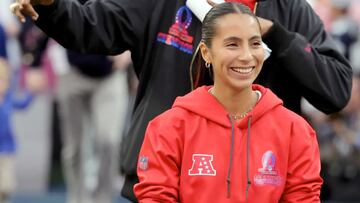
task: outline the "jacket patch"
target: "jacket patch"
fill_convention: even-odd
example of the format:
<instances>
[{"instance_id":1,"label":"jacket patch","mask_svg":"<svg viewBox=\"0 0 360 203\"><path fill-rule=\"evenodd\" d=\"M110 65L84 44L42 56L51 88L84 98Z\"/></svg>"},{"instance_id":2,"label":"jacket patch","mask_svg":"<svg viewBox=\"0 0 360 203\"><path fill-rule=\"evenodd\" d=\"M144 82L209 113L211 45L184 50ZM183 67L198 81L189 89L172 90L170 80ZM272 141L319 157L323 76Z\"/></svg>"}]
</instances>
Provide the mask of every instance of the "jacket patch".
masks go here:
<instances>
[{"instance_id":1,"label":"jacket patch","mask_svg":"<svg viewBox=\"0 0 360 203\"><path fill-rule=\"evenodd\" d=\"M269 150L263 154L262 159L262 168L258 168L258 172L254 177L254 183L257 185L270 185L277 186L281 185L282 181L282 178L279 173L276 169L276 158L273 152Z\"/></svg>"},{"instance_id":2,"label":"jacket patch","mask_svg":"<svg viewBox=\"0 0 360 203\"><path fill-rule=\"evenodd\" d=\"M203 154L193 154L192 157L192 167L193 168L189 169L188 174L190 176L216 176L216 171L213 166L212 163L213 159L213 155Z\"/></svg>"},{"instance_id":3,"label":"jacket patch","mask_svg":"<svg viewBox=\"0 0 360 203\"><path fill-rule=\"evenodd\" d=\"M139 169L144 171L148 169L148 157L145 156L141 156L139 159L139 161L138 165Z\"/></svg>"},{"instance_id":4,"label":"jacket patch","mask_svg":"<svg viewBox=\"0 0 360 203\"><path fill-rule=\"evenodd\" d=\"M175 21L175 23L169 28L168 33L165 33L159 32L157 36L157 41L174 47L186 53L191 54L193 53L193 37L188 34L188 30L187 30L190 25L192 21L192 14L190 10L185 6L181 6L183 7L180 7L176 14Z\"/></svg>"}]
</instances>

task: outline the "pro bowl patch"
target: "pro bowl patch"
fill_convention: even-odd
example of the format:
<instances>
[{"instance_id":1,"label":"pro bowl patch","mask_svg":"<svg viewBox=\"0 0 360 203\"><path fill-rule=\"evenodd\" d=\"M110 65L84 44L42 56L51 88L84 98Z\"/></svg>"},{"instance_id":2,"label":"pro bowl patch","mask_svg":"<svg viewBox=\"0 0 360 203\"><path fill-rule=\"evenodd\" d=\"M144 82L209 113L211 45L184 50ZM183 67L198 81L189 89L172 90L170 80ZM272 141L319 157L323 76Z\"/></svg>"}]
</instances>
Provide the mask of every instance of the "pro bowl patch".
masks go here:
<instances>
[{"instance_id":1,"label":"pro bowl patch","mask_svg":"<svg viewBox=\"0 0 360 203\"><path fill-rule=\"evenodd\" d=\"M192 36L188 33L188 29L192 21L192 13L189 8L185 7L187 6L183 6L178 9L178 10L175 17L175 22L169 29L167 33L161 32L158 33L157 37L157 41L164 44L169 45L178 49L181 51L191 55L193 52L193 36Z\"/></svg>"},{"instance_id":2,"label":"pro bowl patch","mask_svg":"<svg viewBox=\"0 0 360 203\"><path fill-rule=\"evenodd\" d=\"M257 173L256 173L254 177L254 181L255 185L264 186L262 185L267 185L280 186L284 180L276 169L276 157L274 153L272 151L268 150L263 154L262 159L262 168L259 168Z\"/></svg>"}]
</instances>

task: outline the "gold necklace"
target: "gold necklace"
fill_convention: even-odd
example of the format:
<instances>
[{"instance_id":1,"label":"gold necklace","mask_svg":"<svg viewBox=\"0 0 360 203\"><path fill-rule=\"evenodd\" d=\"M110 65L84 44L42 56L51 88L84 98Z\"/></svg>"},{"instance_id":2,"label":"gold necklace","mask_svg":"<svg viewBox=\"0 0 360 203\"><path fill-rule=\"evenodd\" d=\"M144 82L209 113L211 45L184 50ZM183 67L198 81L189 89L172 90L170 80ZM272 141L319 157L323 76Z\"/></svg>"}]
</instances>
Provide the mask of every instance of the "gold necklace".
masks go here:
<instances>
[{"instance_id":1,"label":"gold necklace","mask_svg":"<svg viewBox=\"0 0 360 203\"><path fill-rule=\"evenodd\" d=\"M237 114L229 115L235 120L239 120L244 118L252 109L251 107L248 111L240 115L235 115Z\"/></svg>"},{"instance_id":2,"label":"gold necklace","mask_svg":"<svg viewBox=\"0 0 360 203\"><path fill-rule=\"evenodd\" d=\"M233 114L229 115L235 120L239 120L242 119L250 112L260 99L261 97L261 92L257 90L255 91L257 95L257 99L254 105L250 106L252 107L244 113L239 115ZM210 88L208 91L211 95L215 97L215 96L212 91L213 89L214 88Z\"/></svg>"}]
</instances>

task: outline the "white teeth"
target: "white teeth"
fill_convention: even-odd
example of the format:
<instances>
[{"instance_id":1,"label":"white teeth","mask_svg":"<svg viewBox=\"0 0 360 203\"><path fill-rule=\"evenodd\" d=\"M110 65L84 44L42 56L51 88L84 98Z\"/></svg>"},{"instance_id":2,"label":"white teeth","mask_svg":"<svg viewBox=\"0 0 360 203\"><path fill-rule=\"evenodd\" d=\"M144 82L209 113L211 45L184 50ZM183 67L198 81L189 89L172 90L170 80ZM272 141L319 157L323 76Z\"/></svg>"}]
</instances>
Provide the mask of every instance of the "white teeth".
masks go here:
<instances>
[{"instance_id":1,"label":"white teeth","mask_svg":"<svg viewBox=\"0 0 360 203\"><path fill-rule=\"evenodd\" d=\"M245 73L243 74L250 73L252 71L253 67L250 67L246 68L233 68L231 69L239 73Z\"/></svg>"}]
</instances>

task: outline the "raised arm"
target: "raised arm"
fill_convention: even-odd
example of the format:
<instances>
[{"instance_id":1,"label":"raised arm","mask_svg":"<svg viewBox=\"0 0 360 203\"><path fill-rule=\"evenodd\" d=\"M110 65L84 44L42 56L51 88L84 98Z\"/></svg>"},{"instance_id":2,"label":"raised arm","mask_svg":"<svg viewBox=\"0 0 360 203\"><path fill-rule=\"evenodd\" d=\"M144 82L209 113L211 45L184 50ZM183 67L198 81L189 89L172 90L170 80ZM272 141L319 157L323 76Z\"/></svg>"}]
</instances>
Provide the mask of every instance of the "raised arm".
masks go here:
<instances>
[{"instance_id":1,"label":"raised arm","mask_svg":"<svg viewBox=\"0 0 360 203\"><path fill-rule=\"evenodd\" d=\"M287 18L287 25L281 25L275 20L273 25L264 37L264 40L273 51L272 55L285 70L294 78L299 85L301 93L308 101L318 109L325 113L334 113L344 108L350 98L352 79L352 69L345 57L338 52L332 39L325 31L322 22L310 6L305 0L288 0L286 2L291 10L290 15L286 17L282 16L282 18Z\"/></svg>"},{"instance_id":2,"label":"raised arm","mask_svg":"<svg viewBox=\"0 0 360 203\"><path fill-rule=\"evenodd\" d=\"M15 14L22 20L22 15L27 15L32 16L36 23L45 33L65 47L79 52L88 53L107 54L105 55L121 53L126 50L131 50L143 35L151 14L154 5L154 0L113 0L89 1L83 4L75 0L20 0L22 3L19 9L13 9Z\"/></svg>"}]
</instances>

